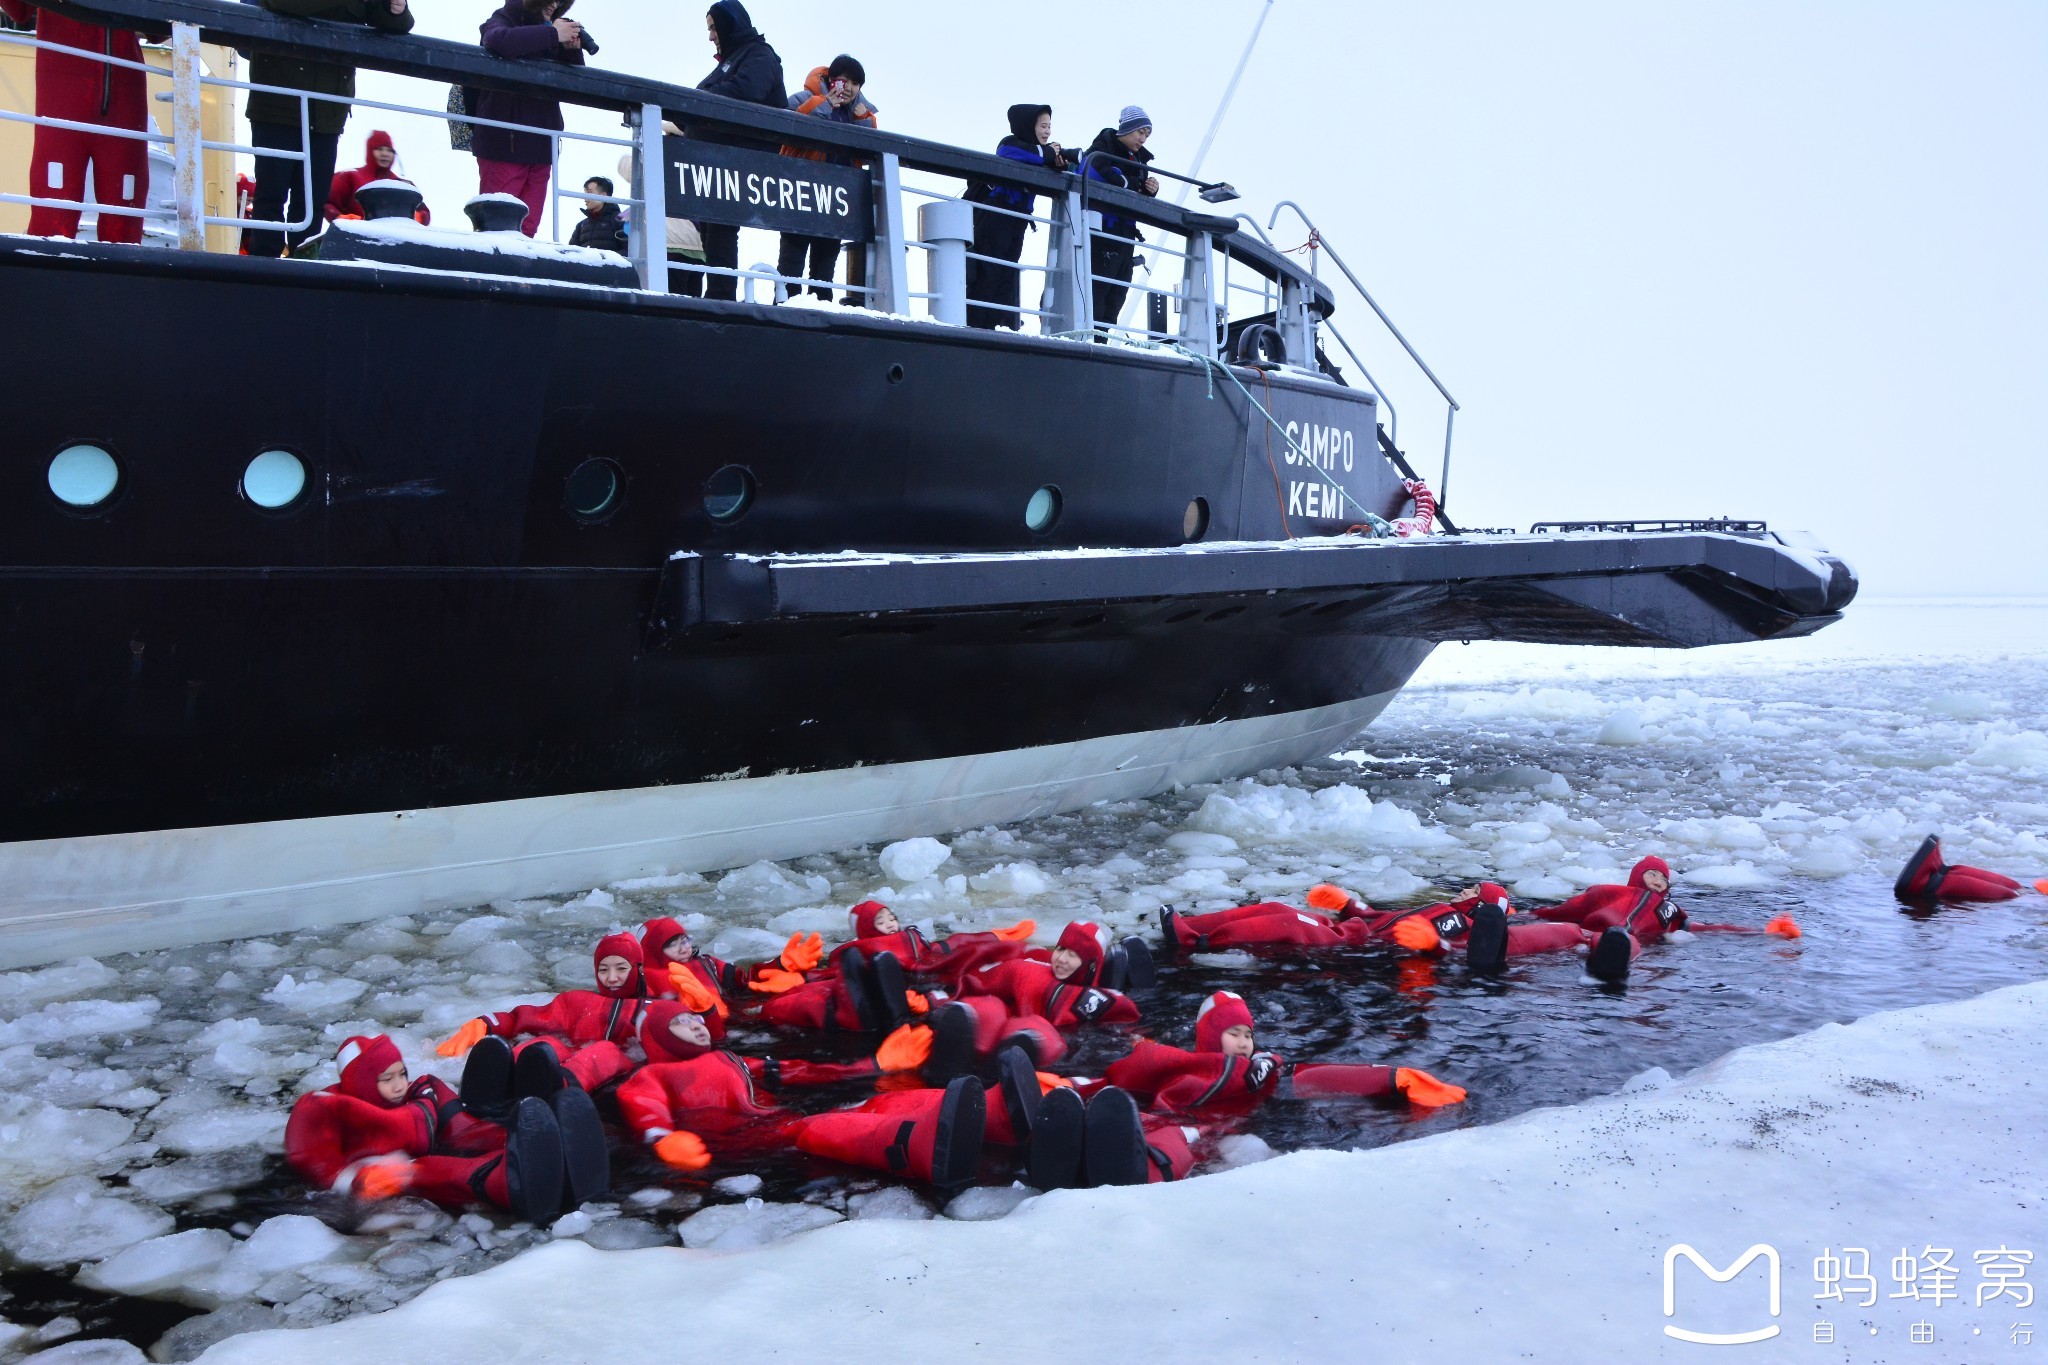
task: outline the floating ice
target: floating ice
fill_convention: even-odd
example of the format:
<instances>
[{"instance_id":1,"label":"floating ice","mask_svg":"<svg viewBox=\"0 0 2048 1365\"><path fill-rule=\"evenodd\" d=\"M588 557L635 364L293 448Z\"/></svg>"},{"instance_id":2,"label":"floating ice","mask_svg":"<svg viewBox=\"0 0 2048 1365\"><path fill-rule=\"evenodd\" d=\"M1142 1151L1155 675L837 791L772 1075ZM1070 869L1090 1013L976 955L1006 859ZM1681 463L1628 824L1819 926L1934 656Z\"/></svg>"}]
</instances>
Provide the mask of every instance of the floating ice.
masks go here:
<instances>
[{"instance_id":1,"label":"floating ice","mask_svg":"<svg viewBox=\"0 0 2048 1365\"><path fill-rule=\"evenodd\" d=\"M109 1338L72 1341L35 1355L32 1359L42 1365L145 1365L150 1359L139 1348L123 1340Z\"/></svg>"},{"instance_id":2,"label":"floating ice","mask_svg":"<svg viewBox=\"0 0 2048 1365\"><path fill-rule=\"evenodd\" d=\"M932 875L951 857L952 849L935 838L920 837L887 844L880 852L878 861L884 875L900 883L914 883Z\"/></svg>"},{"instance_id":3,"label":"floating ice","mask_svg":"<svg viewBox=\"0 0 2048 1365\"><path fill-rule=\"evenodd\" d=\"M1424 827L1418 815L1390 801L1376 801L1367 793L1347 783L1310 792L1294 786L1271 786L1247 778L1212 791L1187 822L1191 830L1228 836L1241 846L1275 840L1330 839L1371 848L1440 849L1458 846L1457 838L1440 829Z\"/></svg>"},{"instance_id":4,"label":"floating ice","mask_svg":"<svg viewBox=\"0 0 2048 1365\"><path fill-rule=\"evenodd\" d=\"M1632 746L1644 744L1647 740L1640 717L1635 711L1625 709L1615 713L1606 720L1596 738L1596 743L1613 746Z\"/></svg>"},{"instance_id":5,"label":"floating ice","mask_svg":"<svg viewBox=\"0 0 2048 1365\"><path fill-rule=\"evenodd\" d=\"M79 958L70 962L35 970L0 973L0 1010L17 1011L37 1002L79 995L108 988L120 980L119 973L92 958Z\"/></svg>"},{"instance_id":6,"label":"floating ice","mask_svg":"<svg viewBox=\"0 0 2048 1365\"><path fill-rule=\"evenodd\" d=\"M0 1094L0 1201L9 1201L67 1173L78 1171L127 1142L135 1130L135 1122L117 1114L97 1109L68 1110L23 1096Z\"/></svg>"},{"instance_id":7,"label":"floating ice","mask_svg":"<svg viewBox=\"0 0 2048 1365\"><path fill-rule=\"evenodd\" d=\"M1025 898L1044 894L1052 889L1052 880L1035 864L1028 862L1015 862L998 865L983 873L968 877L969 885L975 890L1002 896Z\"/></svg>"},{"instance_id":8,"label":"floating ice","mask_svg":"<svg viewBox=\"0 0 2048 1365\"><path fill-rule=\"evenodd\" d=\"M0 1226L0 1246L13 1261L44 1268L100 1260L136 1244L171 1231L175 1222L168 1214L109 1195L97 1180L79 1175L59 1181Z\"/></svg>"},{"instance_id":9,"label":"floating ice","mask_svg":"<svg viewBox=\"0 0 2048 1365\"><path fill-rule=\"evenodd\" d=\"M831 883L827 878L813 874L800 874L794 878L775 862L763 860L727 874L717 882L717 896L722 901L735 901L751 909L787 908L814 903L826 898L831 893Z\"/></svg>"},{"instance_id":10,"label":"floating ice","mask_svg":"<svg viewBox=\"0 0 2048 1365\"><path fill-rule=\"evenodd\" d=\"M183 1155L216 1153L238 1148L255 1147L267 1150L281 1150L287 1116L284 1111L232 1105L225 1108L179 1118L156 1131L152 1136L165 1150Z\"/></svg>"},{"instance_id":11,"label":"floating ice","mask_svg":"<svg viewBox=\"0 0 2048 1365\"><path fill-rule=\"evenodd\" d=\"M764 1182L758 1175L746 1173L724 1178L714 1182L713 1188L720 1193L740 1197L751 1196L759 1192Z\"/></svg>"},{"instance_id":12,"label":"floating ice","mask_svg":"<svg viewBox=\"0 0 2048 1365\"><path fill-rule=\"evenodd\" d=\"M682 1222L678 1231L684 1246L694 1249L733 1250L761 1246L840 1221L843 1217L837 1211L810 1204L769 1203L751 1198L744 1203L716 1205L700 1211Z\"/></svg>"},{"instance_id":13,"label":"floating ice","mask_svg":"<svg viewBox=\"0 0 2048 1365\"><path fill-rule=\"evenodd\" d=\"M309 1215L282 1215L265 1220L246 1240L232 1248L213 1272L191 1281L180 1295L190 1301L206 1297L219 1304L253 1296L269 1280L283 1273L355 1255L358 1245Z\"/></svg>"},{"instance_id":14,"label":"floating ice","mask_svg":"<svg viewBox=\"0 0 2048 1365\"><path fill-rule=\"evenodd\" d=\"M1222 1138L1216 1143L1219 1162L1227 1169L1259 1163L1274 1158L1277 1154L1259 1135L1248 1133L1235 1133Z\"/></svg>"},{"instance_id":15,"label":"floating ice","mask_svg":"<svg viewBox=\"0 0 2048 1365\"><path fill-rule=\"evenodd\" d=\"M153 1238L133 1245L96 1265L85 1267L76 1278L81 1285L103 1293L146 1297L175 1296L175 1291L217 1267L237 1244L228 1232L214 1228L196 1228Z\"/></svg>"},{"instance_id":16,"label":"floating ice","mask_svg":"<svg viewBox=\"0 0 2048 1365\"><path fill-rule=\"evenodd\" d=\"M1019 1183L1008 1186L971 1188L954 1197L945 1207L943 1216L954 1221L977 1222L1004 1218L1024 1203L1036 1197L1039 1192Z\"/></svg>"},{"instance_id":17,"label":"floating ice","mask_svg":"<svg viewBox=\"0 0 2048 1365\"><path fill-rule=\"evenodd\" d=\"M314 1016L330 1016L342 1006L354 1001L368 989L368 983L348 977L333 977L300 981L287 972L272 989L263 993L262 999L302 1014Z\"/></svg>"},{"instance_id":18,"label":"floating ice","mask_svg":"<svg viewBox=\"0 0 2048 1365\"><path fill-rule=\"evenodd\" d=\"M935 1216L934 1211L922 1196L908 1187L892 1186L853 1196L848 1200L848 1216L853 1219L908 1220L928 1220Z\"/></svg>"},{"instance_id":19,"label":"floating ice","mask_svg":"<svg viewBox=\"0 0 2048 1365\"><path fill-rule=\"evenodd\" d=\"M147 1028L161 1008L159 1001L149 996L120 1001L95 999L58 1002L0 1024L0 1047L37 1043L66 1043L109 1034L135 1034Z\"/></svg>"}]
</instances>

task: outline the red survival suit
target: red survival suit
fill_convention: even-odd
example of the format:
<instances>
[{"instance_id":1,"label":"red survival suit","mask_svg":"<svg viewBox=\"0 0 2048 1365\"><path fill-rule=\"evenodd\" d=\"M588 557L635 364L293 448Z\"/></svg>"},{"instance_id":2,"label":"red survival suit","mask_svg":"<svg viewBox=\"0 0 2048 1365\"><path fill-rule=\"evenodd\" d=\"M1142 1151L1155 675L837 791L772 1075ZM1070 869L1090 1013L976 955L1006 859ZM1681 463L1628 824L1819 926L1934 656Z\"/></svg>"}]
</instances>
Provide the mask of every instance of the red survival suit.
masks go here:
<instances>
[{"instance_id":1,"label":"red survival suit","mask_svg":"<svg viewBox=\"0 0 2048 1365\"><path fill-rule=\"evenodd\" d=\"M528 1036L530 1041L516 1045L515 1051L544 1040L554 1048L564 1069L587 1092L629 1073L634 1067L622 1047L634 1037L646 1004L640 945L630 935L616 934L603 938L593 951L593 964L615 955L632 963L633 973L615 992L599 984L595 990L563 992L545 1005L523 1005L506 1012L482 1016L442 1047L464 1052L476 1039L461 1040L470 1033L515 1039Z\"/></svg>"},{"instance_id":2,"label":"red survival suit","mask_svg":"<svg viewBox=\"0 0 2048 1365\"><path fill-rule=\"evenodd\" d=\"M694 1169L709 1163L703 1155L690 1156L694 1143L678 1147L665 1141L680 1133L711 1133L720 1151L769 1151L791 1146L808 1154L933 1183L945 1092L937 1089L902 1090L879 1096L856 1108L812 1116L797 1115L761 1097L760 1086L823 1084L880 1075L888 1046L872 1060L845 1064L764 1060L694 1045L672 1034L670 1021L687 1011L678 1003L662 1002L650 1006L639 1034L650 1062L620 1087L617 1097L626 1128L668 1162Z\"/></svg>"},{"instance_id":3,"label":"red survival suit","mask_svg":"<svg viewBox=\"0 0 2048 1365\"><path fill-rule=\"evenodd\" d=\"M1020 1035L1028 1035L1037 1048L1037 1064L1047 1067L1066 1051L1062 1032L1085 1023L1135 1023L1141 1018L1139 1008L1123 993L1098 986L1110 939L1106 928L1087 921L1073 921L1062 932L1057 945L1075 953L1082 961L1068 978L1061 980L1050 963L1028 956L987 962L964 978L961 998L954 1003L973 1012L975 1028L973 1051L984 1057Z\"/></svg>"},{"instance_id":4,"label":"red survival suit","mask_svg":"<svg viewBox=\"0 0 2048 1365\"><path fill-rule=\"evenodd\" d=\"M38 125L34 132L29 193L35 197L82 202L90 163L95 201L101 206L144 208L148 189L148 144L140 139ZM36 49L36 116L140 132L147 128L146 77L142 71L48 49ZM35 19L38 40L98 56L139 63L143 59L137 33L83 22L55 9L38 7L32 0L0 0L0 10L19 25ZM76 236L81 211L37 206L31 212L27 232L37 236ZM104 211L97 216L100 242L135 244L142 240L143 219Z\"/></svg>"},{"instance_id":5,"label":"red survival suit","mask_svg":"<svg viewBox=\"0 0 2048 1365\"><path fill-rule=\"evenodd\" d=\"M346 1039L337 1055L343 1064L338 1085L304 1095L293 1105L285 1135L285 1154L290 1167L308 1182L325 1189L358 1194L389 1194L399 1188L445 1206L460 1208L477 1201L510 1208L504 1157L505 1129L450 1109L456 1094L433 1075L418 1077L398 1104L386 1101L377 1089L377 1077L402 1058L388 1036ZM407 1176L380 1190L372 1167L404 1167Z\"/></svg>"},{"instance_id":6,"label":"red survival suit","mask_svg":"<svg viewBox=\"0 0 2048 1365\"><path fill-rule=\"evenodd\" d=\"M939 982L957 993L966 974L990 962L1018 958L1032 951L1026 940L1036 925L1028 920L1000 930L957 933L934 942L913 926L902 927L893 933L883 934L874 919L889 908L876 901L865 901L849 909L853 939L833 950L830 960L834 963L851 948L870 958L885 951L894 955L908 976Z\"/></svg>"},{"instance_id":7,"label":"red survival suit","mask_svg":"<svg viewBox=\"0 0 2048 1365\"><path fill-rule=\"evenodd\" d=\"M1173 919L1175 936L1180 947L1204 949L1283 945L1327 947L1390 941L1422 952L1464 942L1472 929L1472 910L1484 899L1509 910L1507 892L1496 884L1484 883L1475 892L1451 902L1405 910L1377 911L1336 887L1323 885L1310 889L1309 905L1334 911L1333 915L1317 914L1274 901ZM1511 956L1579 947L1587 937L1566 925L1509 924L1507 954Z\"/></svg>"},{"instance_id":8,"label":"red survival suit","mask_svg":"<svg viewBox=\"0 0 2048 1365\"><path fill-rule=\"evenodd\" d=\"M1628 933L1632 942L1631 961L1644 946L1680 929L1700 933L1770 934L1793 939L1802 936L1798 927L1788 914L1775 917L1763 928L1693 921L1669 896L1670 870L1666 860L1653 855L1642 858L1631 870L1628 885L1598 884L1556 906L1534 908L1531 913L1546 921L1579 926L1594 940L1610 928L1620 927ZM1653 871L1666 878L1666 891L1650 890L1644 878Z\"/></svg>"},{"instance_id":9,"label":"red survival suit","mask_svg":"<svg viewBox=\"0 0 2048 1365\"><path fill-rule=\"evenodd\" d=\"M342 217L363 218L366 214L355 196L365 185L384 180L396 181L410 185L414 183L395 170L378 167L373 154L379 149L396 150L389 132L375 129L366 137L364 162L361 166L338 172L333 176L323 210L324 217L330 221ZM431 221L430 213L423 203L413 214L415 221L427 226Z\"/></svg>"},{"instance_id":10,"label":"red survival suit","mask_svg":"<svg viewBox=\"0 0 2048 1365\"><path fill-rule=\"evenodd\" d=\"M1907 863L1895 882L1895 896L1902 901L1911 902L1933 900L1948 902L1977 901L2001 901L2015 898L2023 890L2020 882L1995 872L1963 865L1947 865L1943 859L1938 836L1928 835Z\"/></svg>"}]
</instances>

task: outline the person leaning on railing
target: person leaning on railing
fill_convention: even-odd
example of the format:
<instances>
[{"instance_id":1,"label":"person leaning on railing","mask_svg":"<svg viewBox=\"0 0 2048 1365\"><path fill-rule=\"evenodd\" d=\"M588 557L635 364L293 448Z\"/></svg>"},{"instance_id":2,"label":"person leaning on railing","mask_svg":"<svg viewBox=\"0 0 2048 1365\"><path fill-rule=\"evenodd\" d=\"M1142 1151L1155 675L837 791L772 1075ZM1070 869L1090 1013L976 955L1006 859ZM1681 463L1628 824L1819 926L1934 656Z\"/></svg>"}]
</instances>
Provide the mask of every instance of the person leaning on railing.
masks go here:
<instances>
[{"instance_id":1,"label":"person leaning on railing","mask_svg":"<svg viewBox=\"0 0 2048 1365\"><path fill-rule=\"evenodd\" d=\"M251 91L247 107L253 145L279 152L308 154L310 163L278 156L257 155L253 219L273 223L307 219L309 224L288 234L291 247L325 226L320 211L333 178L339 135L344 130L355 91L355 69L348 65L306 60L258 50L251 61L251 84L337 97L307 101L306 117L310 143L301 144L301 103L298 96ZM383 33L408 34L415 23L407 0L259 0L264 8L285 16L366 25ZM245 254L275 257L285 253L288 235L277 230L249 229L244 232Z\"/></svg>"},{"instance_id":2,"label":"person leaning on railing","mask_svg":"<svg viewBox=\"0 0 2048 1365\"><path fill-rule=\"evenodd\" d=\"M1012 214L1033 214L1037 197L1026 189L976 180L969 183L964 197L971 203L1009 211L1001 214L978 207L974 214L973 254L1015 262L1021 259L1024 236L1036 225ZM967 264L967 319L969 327L1021 329L1019 269L970 258ZM1008 108L1009 135L999 142L996 154L1006 159L1058 172L1071 169L1061 146L1051 138L1052 122L1050 105L1017 104Z\"/></svg>"},{"instance_id":3,"label":"person leaning on railing","mask_svg":"<svg viewBox=\"0 0 2048 1365\"><path fill-rule=\"evenodd\" d=\"M1105 330L1118 322L1134 270L1136 244L1145 239L1136 220L1105 207L1100 212L1101 224L1091 236L1091 260L1093 315L1098 330ZM1154 157L1144 147L1153 129L1150 118L1141 107L1125 106L1116 129L1103 128L1089 149L1094 154L1086 163L1087 179L1155 197L1160 187L1157 179L1118 162L1149 163Z\"/></svg>"},{"instance_id":4,"label":"person leaning on railing","mask_svg":"<svg viewBox=\"0 0 2048 1365\"><path fill-rule=\"evenodd\" d=\"M546 134L473 124L472 149L478 163L481 194L509 193L523 200L529 208L521 229L527 237L536 237L546 204L554 156L554 141ZM585 53L598 50L579 22L565 17L575 0L508 0L481 27L481 47L495 56L516 60L540 60L581 66ZM560 132L565 126L559 103L534 94L481 89L474 112L478 118Z\"/></svg>"},{"instance_id":5,"label":"person leaning on railing","mask_svg":"<svg viewBox=\"0 0 2048 1365\"><path fill-rule=\"evenodd\" d=\"M719 63L697 86L699 90L754 104L787 109L786 90L780 57L757 30L740 0L717 0L706 12L707 32ZM703 222L700 232L708 266L736 271L738 267L738 227ZM689 127L688 135L697 141L779 151L781 143L706 128L702 124ZM738 297L736 275L706 275L705 297L730 301Z\"/></svg>"},{"instance_id":6,"label":"person leaning on railing","mask_svg":"<svg viewBox=\"0 0 2048 1365\"><path fill-rule=\"evenodd\" d=\"M874 129L877 125L875 106L865 98L865 70L856 58L842 53L827 66L812 69L802 89L788 97L788 106L797 113L838 123ZM829 302L833 274L841 248L840 238L783 233L780 246L777 273L787 278L812 280L811 292ZM850 153L784 144L783 155L838 165L854 165L857 161ZM848 292L843 302L856 305L864 302L865 258L861 251L849 253ZM802 285L793 285L790 292L800 292Z\"/></svg>"},{"instance_id":7,"label":"person leaning on railing","mask_svg":"<svg viewBox=\"0 0 2048 1365\"><path fill-rule=\"evenodd\" d=\"M36 116L140 132L147 124L145 77L140 70L113 66L95 57L141 62L137 33L85 23L54 9L42 9L27 0L0 0L0 13L24 29L34 28L40 41L55 46L36 49ZM97 204L142 209L148 189L147 143L138 139L37 124L33 138L30 194L34 197L82 202L89 166ZM38 206L32 209L27 231L30 235L76 237L80 210ZM143 219L129 214L101 213L96 217L99 242L135 244L142 240ZM88 55L74 56L54 48L69 48ZM167 37L168 29L150 36Z\"/></svg>"},{"instance_id":8,"label":"person leaning on railing","mask_svg":"<svg viewBox=\"0 0 2048 1365\"><path fill-rule=\"evenodd\" d=\"M582 219L572 231L570 245L612 252L621 256L630 255L626 227L619 204L610 201L617 196L614 183L609 177L593 176L584 182L583 189L594 197L585 200Z\"/></svg>"}]
</instances>

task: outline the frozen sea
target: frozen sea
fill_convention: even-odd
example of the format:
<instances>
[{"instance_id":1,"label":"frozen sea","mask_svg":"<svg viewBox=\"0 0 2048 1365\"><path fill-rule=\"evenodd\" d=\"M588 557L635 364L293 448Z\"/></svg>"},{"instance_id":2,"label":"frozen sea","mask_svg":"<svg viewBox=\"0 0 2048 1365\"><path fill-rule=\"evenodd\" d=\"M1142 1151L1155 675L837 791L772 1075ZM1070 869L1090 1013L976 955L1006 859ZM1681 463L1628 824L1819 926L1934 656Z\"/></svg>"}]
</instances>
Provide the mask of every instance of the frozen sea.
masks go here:
<instances>
[{"instance_id":1,"label":"frozen sea","mask_svg":"<svg viewBox=\"0 0 2048 1365\"><path fill-rule=\"evenodd\" d=\"M120 1360L118 1342L180 1360L231 1334L374 1313L544 1243L745 1247L844 1219L996 1216L1020 1201L1001 1172L943 1212L920 1194L805 1166L709 1172L724 1183L683 1182L628 1157L616 1165L619 1200L549 1231L397 1201L370 1214L299 1190L276 1155L291 1098L333 1080L332 1048L352 1032L391 1031L416 1069L454 1074L430 1046L478 1011L587 984L593 937L659 913L680 915L720 957L765 957L796 929L842 936L846 904L874 895L939 933L1031 916L1047 941L1073 916L1155 936L1158 907L1215 908L1337 880L1379 904L1418 900L1483 877L1505 882L1520 900L1556 900L1658 851L1675 864L1680 900L1697 919L1753 924L1790 912L1806 931L1799 941L1704 934L1651 949L1625 989L1594 987L1571 956L1523 960L1501 980L1469 979L1458 966L1372 950L1307 961L1226 953L1178 959L1142 1000L1150 1035L1184 1042L1199 997L1222 984L1245 993L1262 1019L1262 1041L1291 1057L1418 1065L1471 1090L1467 1105L1420 1116L1372 1104L1272 1106L1208 1152L1211 1170L1306 1148L1368 1148L1451 1133L1616 1093L1646 1075L1682 1075L1730 1052L1886 1011L1951 1002L2048 976L2048 899L2031 893L2008 905L1909 912L1890 898L1891 876L1924 833L1941 832L1951 856L2031 881L2048 875L2048 600L1859 601L1845 622L1808 640L1682 653L1475 644L1443 647L1372 729L1327 762L1001 828L937 834L943 847L856 849L703 877L688 874L550 898L0 976L0 1360L52 1347ZM1079 1049L1080 1068L1119 1054L1128 1039L1096 1036ZM810 1044L756 1031L745 1048Z\"/></svg>"}]
</instances>

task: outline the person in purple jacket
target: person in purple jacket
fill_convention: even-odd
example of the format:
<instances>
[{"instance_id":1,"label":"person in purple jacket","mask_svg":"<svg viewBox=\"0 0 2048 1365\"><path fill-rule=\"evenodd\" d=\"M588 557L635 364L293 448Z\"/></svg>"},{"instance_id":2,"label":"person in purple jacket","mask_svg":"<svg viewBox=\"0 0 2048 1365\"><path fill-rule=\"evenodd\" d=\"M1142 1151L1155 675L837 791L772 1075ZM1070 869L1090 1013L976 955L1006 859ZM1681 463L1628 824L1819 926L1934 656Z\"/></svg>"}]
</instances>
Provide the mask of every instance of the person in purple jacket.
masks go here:
<instances>
[{"instance_id":1,"label":"person in purple jacket","mask_svg":"<svg viewBox=\"0 0 2048 1365\"><path fill-rule=\"evenodd\" d=\"M579 22L565 17L575 0L508 0L481 25L481 47L497 57L519 60L548 60L581 65L586 53L598 50ZM553 139L545 132L526 132L480 124L474 126L472 149L478 161L480 193L510 193L529 206L521 231L535 237L545 208L554 156ZM480 118L558 132L565 126L558 102L529 94L481 90L474 113Z\"/></svg>"}]
</instances>

